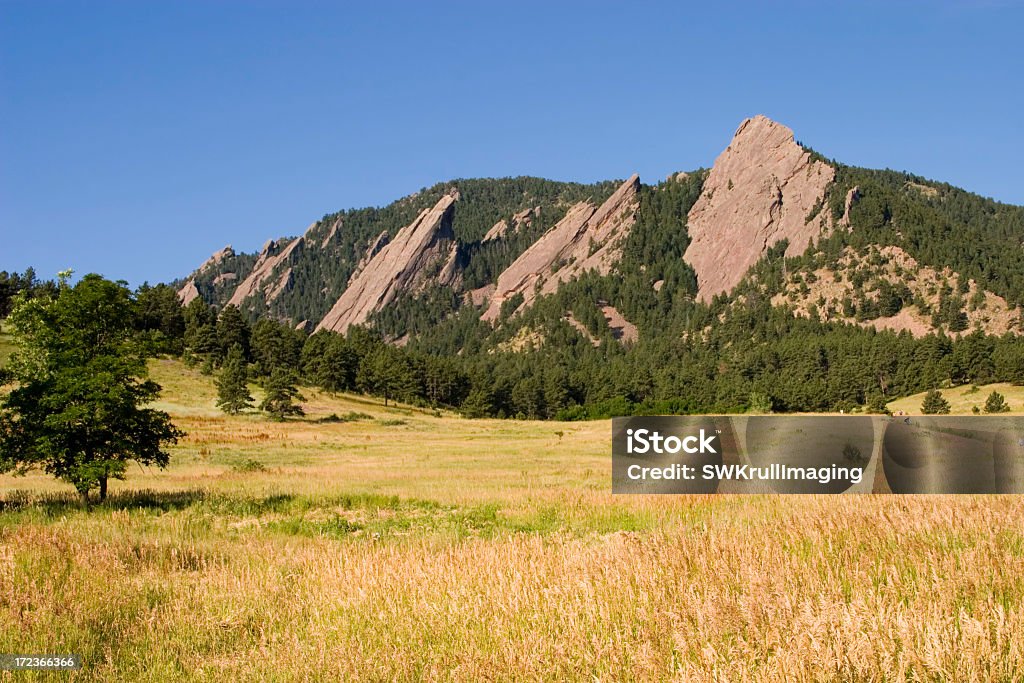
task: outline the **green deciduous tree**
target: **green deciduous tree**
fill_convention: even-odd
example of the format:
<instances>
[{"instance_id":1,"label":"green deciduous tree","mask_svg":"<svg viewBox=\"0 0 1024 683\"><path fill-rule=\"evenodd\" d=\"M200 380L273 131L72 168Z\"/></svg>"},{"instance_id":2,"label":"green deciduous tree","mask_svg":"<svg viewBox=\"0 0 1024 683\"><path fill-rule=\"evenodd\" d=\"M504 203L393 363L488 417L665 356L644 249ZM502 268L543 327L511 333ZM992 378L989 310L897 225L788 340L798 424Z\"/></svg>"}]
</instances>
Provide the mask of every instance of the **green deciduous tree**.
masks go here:
<instances>
[{"instance_id":1,"label":"green deciduous tree","mask_svg":"<svg viewBox=\"0 0 1024 683\"><path fill-rule=\"evenodd\" d=\"M89 274L73 287L63 284L55 297L22 301L11 314L9 321L18 347L8 367L16 386L0 403L0 471L25 472L39 468L74 485L86 504L91 490L98 487L101 501L106 496L108 478L123 478L129 461L166 467L169 457L163 447L182 435L166 413L145 406L157 398L161 387L148 379L144 353L134 337L134 303L126 286Z\"/></svg>"}]
</instances>

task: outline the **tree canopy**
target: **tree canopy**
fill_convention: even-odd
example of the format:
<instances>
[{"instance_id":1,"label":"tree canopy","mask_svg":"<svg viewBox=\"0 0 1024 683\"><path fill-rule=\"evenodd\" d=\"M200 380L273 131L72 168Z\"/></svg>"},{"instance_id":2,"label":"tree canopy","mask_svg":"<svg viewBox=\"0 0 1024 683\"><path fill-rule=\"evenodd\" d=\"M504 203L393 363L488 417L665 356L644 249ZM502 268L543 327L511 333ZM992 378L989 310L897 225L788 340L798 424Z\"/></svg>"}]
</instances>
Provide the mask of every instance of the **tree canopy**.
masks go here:
<instances>
[{"instance_id":1,"label":"tree canopy","mask_svg":"<svg viewBox=\"0 0 1024 683\"><path fill-rule=\"evenodd\" d=\"M106 496L108 478L123 479L128 462L165 467L170 457L164 448L182 436L166 413L146 406L158 397L161 387L147 378L144 345L139 343L135 328L135 302L126 286L89 274L72 287L64 283L53 297L20 300L8 319L17 349L9 361L8 371L16 386L0 403L0 471L23 473L37 467L73 485L86 503L91 490L98 487L100 500Z\"/></svg>"}]
</instances>

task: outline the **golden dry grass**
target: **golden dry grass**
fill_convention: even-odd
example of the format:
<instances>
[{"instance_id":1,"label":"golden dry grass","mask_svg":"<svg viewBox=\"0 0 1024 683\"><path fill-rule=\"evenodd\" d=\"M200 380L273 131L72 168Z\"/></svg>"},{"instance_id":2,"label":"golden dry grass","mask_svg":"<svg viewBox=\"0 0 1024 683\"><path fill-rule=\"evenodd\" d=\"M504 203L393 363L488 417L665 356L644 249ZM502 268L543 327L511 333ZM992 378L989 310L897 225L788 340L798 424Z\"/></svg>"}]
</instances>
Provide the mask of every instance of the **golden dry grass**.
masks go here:
<instances>
[{"instance_id":1,"label":"golden dry grass","mask_svg":"<svg viewBox=\"0 0 1024 683\"><path fill-rule=\"evenodd\" d=\"M951 414L958 415L972 414L972 408L976 406L983 412L986 400L991 393L995 391L1003 395L1011 410L1008 414L1019 415L1024 415L1024 387L1012 385L1008 383L996 383L977 387L966 385L940 389L940 393L950 404ZM920 415L922 404L926 391L918 394L894 401L888 404L888 408L892 411L900 410L909 415Z\"/></svg>"},{"instance_id":2,"label":"golden dry grass","mask_svg":"<svg viewBox=\"0 0 1024 683\"><path fill-rule=\"evenodd\" d=\"M153 374L167 389L163 405L189 433L166 472L131 472L105 505L88 512L78 508L64 486L40 476L0 481L0 652L79 652L87 663L71 680L176 681L301 680L1019 680L1024 666L1024 535L1024 506L1018 497L937 497L611 496L608 422L566 424L469 420L360 399L307 392L308 419L281 424L253 416L223 417L214 408L211 381L172 361L158 361ZM327 415L363 412L370 417L343 423L317 422Z\"/></svg>"}]
</instances>

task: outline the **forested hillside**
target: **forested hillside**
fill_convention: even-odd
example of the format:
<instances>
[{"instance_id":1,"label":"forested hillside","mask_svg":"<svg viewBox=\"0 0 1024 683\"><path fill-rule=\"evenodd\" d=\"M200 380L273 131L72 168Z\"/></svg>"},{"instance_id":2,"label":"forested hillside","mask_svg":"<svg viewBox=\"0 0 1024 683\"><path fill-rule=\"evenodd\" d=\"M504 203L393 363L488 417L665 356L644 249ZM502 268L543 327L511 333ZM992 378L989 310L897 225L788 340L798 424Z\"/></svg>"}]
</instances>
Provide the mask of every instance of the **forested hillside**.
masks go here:
<instances>
[{"instance_id":1,"label":"forested hillside","mask_svg":"<svg viewBox=\"0 0 1024 683\"><path fill-rule=\"evenodd\" d=\"M590 185L550 181L538 178L522 177L503 179L462 179L434 185L382 208L351 209L329 214L310 226L302 237L286 238L263 252L282 249L290 239L303 239L301 251L288 263L277 264L273 272L267 274L266 282L274 284L287 272L286 284L276 290L258 286L249 297L233 302L253 318L266 315L282 320L318 322L343 291L365 254L384 233L393 235L454 188L460 195L452 226L460 246L466 289L485 285L559 219L573 203L587 199L600 203L617 185L612 181ZM201 268L190 278L208 304L225 305L262 257L256 254L234 254L209 267ZM489 230L503 220L515 224L499 239L484 240ZM525 211L524 219L514 219Z\"/></svg>"},{"instance_id":2,"label":"forested hillside","mask_svg":"<svg viewBox=\"0 0 1024 683\"><path fill-rule=\"evenodd\" d=\"M1021 306L1024 301L1024 210L909 174L848 167L795 144L791 131L760 116L743 123L713 169L678 174L625 195L608 217L610 197L630 189L616 181L587 186L529 178L457 180L436 185L384 207L327 214L300 236L271 242L259 256L222 252L177 286L186 300L184 352L214 372L230 348L217 334L218 317L237 307L245 324L291 349L273 360L255 344L245 349L247 360L263 373L280 362L312 382L333 390L358 390L460 409L468 415L594 417L637 412L880 410L887 400L945 385L999 381L1024 382ZM305 337L362 269L447 194L455 197L450 216L454 245L441 280L427 272L344 336L324 331ZM512 271L537 277L536 286L501 300L500 313L481 317L496 288ZM609 253L612 267L584 269L559 257L564 245L589 239L587 255ZM704 296L701 278L738 283L726 292ZM694 256L691 220L699 220L701 254ZM714 251L717 240L744 254Z\"/></svg>"}]
</instances>

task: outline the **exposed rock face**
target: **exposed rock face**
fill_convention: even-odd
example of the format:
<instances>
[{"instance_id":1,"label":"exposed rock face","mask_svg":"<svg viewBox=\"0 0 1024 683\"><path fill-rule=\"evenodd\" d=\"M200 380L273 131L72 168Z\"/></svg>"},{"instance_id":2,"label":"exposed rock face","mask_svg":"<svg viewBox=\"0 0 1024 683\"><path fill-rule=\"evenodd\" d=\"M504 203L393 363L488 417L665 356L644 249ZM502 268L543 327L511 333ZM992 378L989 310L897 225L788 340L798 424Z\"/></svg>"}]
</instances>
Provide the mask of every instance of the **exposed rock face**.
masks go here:
<instances>
[{"instance_id":1,"label":"exposed rock face","mask_svg":"<svg viewBox=\"0 0 1024 683\"><path fill-rule=\"evenodd\" d=\"M342 220L339 216L331 225L326 235L320 244L320 248L323 249L329 244L336 234L339 228L341 227Z\"/></svg>"},{"instance_id":2,"label":"exposed rock face","mask_svg":"<svg viewBox=\"0 0 1024 683\"><path fill-rule=\"evenodd\" d=\"M524 298L524 306L528 306L539 295L554 293L561 283L578 277L588 271L595 270L603 275L608 274L621 253L621 242L635 222L638 208L639 177L635 174L626 181L598 209L588 202L581 202L571 207L563 219L546 232L504 271L499 277L482 319L491 322L498 318L503 303L520 293Z\"/></svg>"},{"instance_id":3,"label":"exposed rock face","mask_svg":"<svg viewBox=\"0 0 1024 683\"><path fill-rule=\"evenodd\" d=\"M220 285L226 282L231 282L237 279L237 274L232 272L226 272L228 273L223 273L214 278L213 283L215 286Z\"/></svg>"},{"instance_id":4,"label":"exposed rock face","mask_svg":"<svg viewBox=\"0 0 1024 683\"><path fill-rule=\"evenodd\" d=\"M177 292L179 299L183 306L187 305L193 300L201 296L200 292L195 282L195 275L201 274L208 269L218 265L228 258L235 256L235 253L231 245L227 245L222 249L214 253L205 261L200 266L194 273L192 278ZM219 281L223 282L223 278L234 274L222 274L215 279L215 284L219 284Z\"/></svg>"},{"instance_id":5,"label":"exposed rock face","mask_svg":"<svg viewBox=\"0 0 1024 683\"><path fill-rule=\"evenodd\" d=\"M277 279L277 281L266 291L266 298L268 302L273 301L286 291L290 291L294 283L293 269L289 266Z\"/></svg>"},{"instance_id":6,"label":"exposed rock face","mask_svg":"<svg viewBox=\"0 0 1024 683\"><path fill-rule=\"evenodd\" d=\"M624 343L630 343L635 342L638 338L638 331L635 325L626 319L617 309L612 306L606 304L601 306L601 311L612 334L615 339Z\"/></svg>"},{"instance_id":7,"label":"exposed rock face","mask_svg":"<svg viewBox=\"0 0 1024 683\"><path fill-rule=\"evenodd\" d=\"M486 242L499 239L505 235L509 228L508 220L502 219L489 229L481 242Z\"/></svg>"},{"instance_id":8,"label":"exposed rock face","mask_svg":"<svg viewBox=\"0 0 1024 683\"><path fill-rule=\"evenodd\" d=\"M245 300L258 292L265 281L270 279L279 265L289 263L300 254L305 242L304 237L298 237L282 248L281 240L270 240L264 246L250 274L237 286L227 304L240 307ZM278 278L273 289L278 296L283 288Z\"/></svg>"},{"instance_id":9,"label":"exposed rock face","mask_svg":"<svg viewBox=\"0 0 1024 683\"><path fill-rule=\"evenodd\" d=\"M849 227L850 223L850 213L854 203L856 201L860 198L859 191L859 187L855 186L848 191L844 203L844 212L839 222L842 227Z\"/></svg>"},{"instance_id":10,"label":"exposed rock face","mask_svg":"<svg viewBox=\"0 0 1024 683\"><path fill-rule=\"evenodd\" d=\"M200 296L200 293L195 283L194 279L189 279L186 283L177 293L182 305L187 306L192 301Z\"/></svg>"},{"instance_id":11,"label":"exposed rock face","mask_svg":"<svg viewBox=\"0 0 1024 683\"><path fill-rule=\"evenodd\" d=\"M357 264L350 279L352 280L359 276L373 258L389 243L390 239L389 233L385 230L371 243Z\"/></svg>"},{"instance_id":12,"label":"exposed rock face","mask_svg":"<svg viewBox=\"0 0 1024 683\"><path fill-rule=\"evenodd\" d=\"M508 220L502 219L489 229L481 241L486 242L502 238L508 234L511 228L512 233L518 232L522 227L531 225L534 218L539 216L542 208L538 206L531 209L525 209L513 215L510 225Z\"/></svg>"},{"instance_id":13,"label":"exposed rock face","mask_svg":"<svg viewBox=\"0 0 1024 683\"><path fill-rule=\"evenodd\" d=\"M218 265L227 258L233 257L235 253L231 245L228 245L213 254L199 267L198 272L202 272L211 267Z\"/></svg>"},{"instance_id":14,"label":"exposed rock face","mask_svg":"<svg viewBox=\"0 0 1024 683\"><path fill-rule=\"evenodd\" d=\"M786 254L792 256L803 252L812 238L818 236L826 225L825 210L820 207L826 188L834 180L835 170L828 164L812 159L810 154L796 143L790 129L763 116L757 116L742 122L730 144L718 157L705 183L701 196L689 212L688 225L691 242L683 258L695 269L699 286L698 298L705 301L720 293L730 291L771 246L783 239L790 240Z\"/></svg>"},{"instance_id":15,"label":"exposed rock face","mask_svg":"<svg viewBox=\"0 0 1024 683\"><path fill-rule=\"evenodd\" d=\"M593 336L583 323L578 320L570 310L563 319L575 328L592 346L596 347L600 345L600 340Z\"/></svg>"},{"instance_id":16,"label":"exposed rock face","mask_svg":"<svg viewBox=\"0 0 1024 683\"><path fill-rule=\"evenodd\" d=\"M351 325L365 323L370 315L389 303L400 293L420 291L427 283L452 284L456 275L457 249L452 228L453 207L458 195L446 194L433 208L423 210L414 222L400 230L393 240L385 244L351 278L345 291L317 327L344 333ZM431 273L439 273L432 279Z\"/></svg>"}]
</instances>

